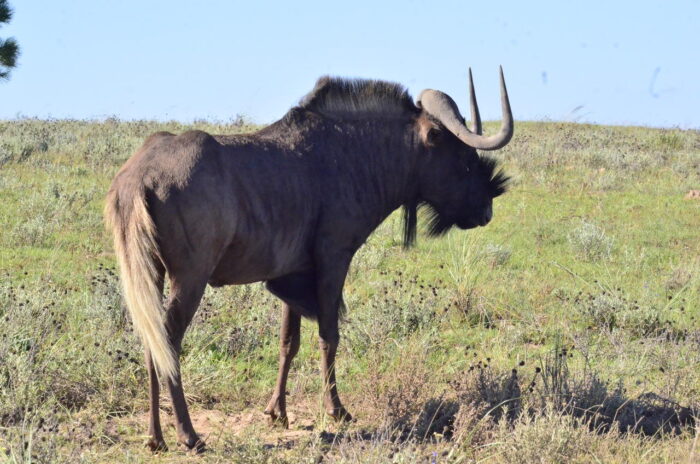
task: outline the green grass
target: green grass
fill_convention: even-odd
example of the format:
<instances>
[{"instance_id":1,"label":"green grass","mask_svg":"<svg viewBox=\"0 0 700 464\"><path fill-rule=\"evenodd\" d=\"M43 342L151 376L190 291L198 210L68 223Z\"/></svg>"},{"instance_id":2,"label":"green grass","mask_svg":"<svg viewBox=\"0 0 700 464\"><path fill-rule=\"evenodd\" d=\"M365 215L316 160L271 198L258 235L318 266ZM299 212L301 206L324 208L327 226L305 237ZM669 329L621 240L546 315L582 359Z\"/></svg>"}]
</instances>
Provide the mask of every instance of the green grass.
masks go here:
<instances>
[{"instance_id":1,"label":"green grass","mask_svg":"<svg viewBox=\"0 0 700 464\"><path fill-rule=\"evenodd\" d=\"M186 338L182 363L185 390L198 425L207 420L209 450L199 462L340 462L345 463L408 462L695 462L700 456L691 414L700 404L700 201L683 199L687 190L700 188L700 133L691 131L553 123L519 123L512 144L497 154L514 180L510 191L496 201L494 220L488 227L432 240L420 235L413 251L402 250L400 216L392 215L357 254L345 288L349 316L342 326L338 370L340 394L358 421L344 428L326 421L320 410L316 326L304 321L301 350L292 367L288 400L292 421L289 433L268 428L261 413L276 380L279 304L258 285L209 289ZM158 130L180 132L193 127L217 133L238 133L255 129L241 121L224 124L201 122L188 126L177 123L18 120L0 123L0 462L189 462L192 457L176 449L172 426L163 427L172 450L154 457L141 446L146 429L147 391L141 350L122 306L110 240L101 223L102 202L113 174L147 135ZM164 419L171 411L166 398L162 403Z\"/></svg>"}]
</instances>

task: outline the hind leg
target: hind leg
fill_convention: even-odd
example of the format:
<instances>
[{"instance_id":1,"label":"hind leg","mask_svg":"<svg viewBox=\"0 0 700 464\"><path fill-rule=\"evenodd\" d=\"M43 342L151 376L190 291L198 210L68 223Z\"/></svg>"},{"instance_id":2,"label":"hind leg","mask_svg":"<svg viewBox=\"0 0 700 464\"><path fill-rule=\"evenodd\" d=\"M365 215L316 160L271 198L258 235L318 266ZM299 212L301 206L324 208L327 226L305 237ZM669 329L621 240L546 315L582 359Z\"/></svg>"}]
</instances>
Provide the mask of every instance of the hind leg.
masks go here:
<instances>
[{"instance_id":1,"label":"hind leg","mask_svg":"<svg viewBox=\"0 0 700 464\"><path fill-rule=\"evenodd\" d=\"M149 350L145 349L145 361L146 367L149 377L149 425L148 438L145 445L153 451L163 451L168 450L164 440L160 420L159 400L160 392L160 388L159 381ZM157 284L162 296L164 283L164 268L156 262L158 273L158 279Z\"/></svg>"},{"instance_id":2,"label":"hind leg","mask_svg":"<svg viewBox=\"0 0 700 464\"><path fill-rule=\"evenodd\" d=\"M199 282L195 284L171 279L171 292L167 309L167 316L166 325L172 346L178 358L176 376L167 380L167 386L169 390L175 414L175 423L178 442L188 448L201 452L204 448L204 442L199 438L192 425L188 410L182 385L179 362L182 340L186 330L196 311L206 286L206 282Z\"/></svg>"},{"instance_id":3,"label":"hind leg","mask_svg":"<svg viewBox=\"0 0 700 464\"><path fill-rule=\"evenodd\" d=\"M147 349L145 354L146 366L149 376L150 385L149 396L150 411L149 412L149 427L148 438L145 445L153 451L164 451L168 449L165 443L160 422L159 400L160 388L158 378L151 357L150 353Z\"/></svg>"},{"instance_id":4,"label":"hind leg","mask_svg":"<svg viewBox=\"0 0 700 464\"><path fill-rule=\"evenodd\" d=\"M288 420L286 410L286 384L291 363L298 351L300 343L300 335L301 317L298 312L294 312L288 304L284 304L283 314L280 335L280 345L279 368L276 385L271 398L264 412L265 414L269 415L272 423L278 423L284 427L288 427Z\"/></svg>"}]
</instances>

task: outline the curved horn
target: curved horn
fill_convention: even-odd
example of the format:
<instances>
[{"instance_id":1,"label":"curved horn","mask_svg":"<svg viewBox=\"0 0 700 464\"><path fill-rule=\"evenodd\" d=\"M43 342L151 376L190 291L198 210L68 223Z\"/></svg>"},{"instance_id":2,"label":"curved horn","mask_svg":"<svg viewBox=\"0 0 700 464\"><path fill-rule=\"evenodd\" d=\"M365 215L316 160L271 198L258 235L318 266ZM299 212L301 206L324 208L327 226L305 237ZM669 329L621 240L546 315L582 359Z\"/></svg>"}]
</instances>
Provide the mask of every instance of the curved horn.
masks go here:
<instances>
[{"instance_id":1,"label":"curved horn","mask_svg":"<svg viewBox=\"0 0 700 464\"><path fill-rule=\"evenodd\" d=\"M466 144L481 150L497 150L508 144L514 132L514 123L501 67L500 74L501 102L503 118L500 130L497 134L488 137L472 132L467 128L455 102L445 93L429 89L422 92L419 97L419 103L422 108L436 118L451 132Z\"/></svg>"},{"instance_id":2,"label":"curved horn","mask_svg":"<svg viewBox=\"0 0 700 464\"><path fill-rule=\"evenodd\" d=\"M471 124L470 131L478 135L482 135L482 125L474 88L471 68L469 68L469 86L470 102L471 120Z\"/></svg>"}]
</instances>

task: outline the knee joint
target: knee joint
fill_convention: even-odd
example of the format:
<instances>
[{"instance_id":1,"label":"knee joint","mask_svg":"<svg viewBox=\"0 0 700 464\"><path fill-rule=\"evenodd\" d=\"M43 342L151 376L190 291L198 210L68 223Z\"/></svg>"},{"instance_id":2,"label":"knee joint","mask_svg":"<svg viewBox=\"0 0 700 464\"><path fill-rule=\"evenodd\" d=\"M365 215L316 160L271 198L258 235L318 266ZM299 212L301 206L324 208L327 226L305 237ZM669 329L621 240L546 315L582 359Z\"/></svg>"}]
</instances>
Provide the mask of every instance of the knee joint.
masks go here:
<instances>
[{"instance_id":1,"label":"knee joint","mask_svg":"<svg viewBox=\"0 0 700 464\"><path fill-rule=\"evenodd\" d=\"M300 345L300 341L298 337L293 337L282 341L281 346L281 351L283 355L290 357L294 357L298 353Z\"/></svg>"},{"instance_id":2,"label":"knee joint","mask_svg":"<svg viewBox=\"0 0 700 464\"><path fill-rule=\"evenodd\" d=\"M335 335L330 337L320 338L319 339L320 348L325 351L333 350L336 349L339 343L339 335Z\"/></svg>"}]
</instances>

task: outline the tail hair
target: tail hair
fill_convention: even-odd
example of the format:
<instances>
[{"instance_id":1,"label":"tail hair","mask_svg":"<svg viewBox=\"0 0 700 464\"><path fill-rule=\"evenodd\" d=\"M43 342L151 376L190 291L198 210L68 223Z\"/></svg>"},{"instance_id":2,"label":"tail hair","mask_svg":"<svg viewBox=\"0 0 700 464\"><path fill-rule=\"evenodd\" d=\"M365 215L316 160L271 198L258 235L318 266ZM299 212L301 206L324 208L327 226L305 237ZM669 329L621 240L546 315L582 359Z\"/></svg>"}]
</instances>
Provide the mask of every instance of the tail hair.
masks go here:
<instances>
[{"instance_id":1,"label":"tail hair","mask_svg":"<svg viewBox=\"0 0 700 464\"><path fill-rule=\"evenodd\" d=\"M175 353L169 339L165 323L165 314L162 302L162 289L158 282L162 277L156 264L160 257L159 248L157 244L155 226L147 207L144 190L121 195L118 188L112 188L108 195L104 213L107 226L112 232L114 239L114 247L119 267L124 297L134 326L150 356L159 378L175 379L178 370Z\"/></svg>"}]
</instances>

